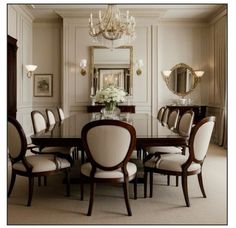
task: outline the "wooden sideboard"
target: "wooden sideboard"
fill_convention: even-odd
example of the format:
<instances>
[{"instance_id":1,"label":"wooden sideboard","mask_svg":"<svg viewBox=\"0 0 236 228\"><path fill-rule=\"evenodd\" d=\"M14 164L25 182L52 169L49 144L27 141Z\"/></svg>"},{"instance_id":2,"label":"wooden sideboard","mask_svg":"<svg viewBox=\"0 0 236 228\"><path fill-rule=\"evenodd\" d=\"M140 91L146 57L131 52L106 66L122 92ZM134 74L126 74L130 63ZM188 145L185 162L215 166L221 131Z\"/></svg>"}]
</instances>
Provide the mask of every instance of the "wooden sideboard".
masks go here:
<instances>
[{"instance_id":1,"label":"wooden sideboard","mask_svg":"<svg viewBox=\"0 0 236 228\"><path fill-rule=\"evenodd\" d=\"M168 105L170 106L166 106L170 109L170 112L175 109L179 109L180 113L180 116L182 116L182 114L188 110L192 110L195 114L194 121L194 123L200 122L199 121L205 117L206 117L206 108L207 106L198 105L186 106L174 106Z\"/></svg>"},{"instance_id":2,"label":"wooden sideboard","mask_svg":"<svg viewBox=\"0 0 236 228\"><path fill-rule=\"evenodd\" d=\"M121 112L124 112L135 113L135 105L118 105L117 107L119 108ZM87 112L89 113L96 112L100 112L102 108L106 107L103 105L90 105L88 106L87 107Z\"/></svg>"}]
</instances>

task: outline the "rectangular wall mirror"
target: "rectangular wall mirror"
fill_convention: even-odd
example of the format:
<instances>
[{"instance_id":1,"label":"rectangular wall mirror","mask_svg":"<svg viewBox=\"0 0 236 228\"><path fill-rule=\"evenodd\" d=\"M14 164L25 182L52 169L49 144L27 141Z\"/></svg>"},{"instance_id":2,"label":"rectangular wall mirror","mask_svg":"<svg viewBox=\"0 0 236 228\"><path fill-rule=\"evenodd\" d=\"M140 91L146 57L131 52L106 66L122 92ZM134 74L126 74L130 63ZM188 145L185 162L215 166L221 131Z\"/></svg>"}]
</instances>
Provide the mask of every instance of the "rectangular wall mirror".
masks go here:
<instances>
[{"instance_id":1,"label":"rectangular wall mirror","mask_svg":"<svg viewBox=\"0 0 236 228\"><path fill-rule=\"evenodd\" d=\"M90 67L92 79L92 89L91 94L95 95L97 91L110 85L113 85L121 88L125 90L130 96L132 89L133 65L133 46L124 46L117 48L111 50L105 47L95 46L90 46L90 57L91 67Z\"/></svg>"}]
</instances>

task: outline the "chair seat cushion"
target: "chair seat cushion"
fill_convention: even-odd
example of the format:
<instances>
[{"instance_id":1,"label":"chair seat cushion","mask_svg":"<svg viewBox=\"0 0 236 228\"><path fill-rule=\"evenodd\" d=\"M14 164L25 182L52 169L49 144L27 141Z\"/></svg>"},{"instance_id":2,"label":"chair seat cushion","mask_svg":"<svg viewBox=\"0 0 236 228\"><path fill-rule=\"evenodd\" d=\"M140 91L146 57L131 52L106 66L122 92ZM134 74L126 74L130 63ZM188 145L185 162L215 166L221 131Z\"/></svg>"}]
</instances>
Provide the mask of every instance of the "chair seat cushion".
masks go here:
<instances>
[{"instance_id":1,"label":"chair seat cushion","mask_svg":"<svg viewBox=\"0 0 236 228\"><path fill-rule=\"evenodd\" d=\"M34 173L50 171L54 171L56 170L70 167L70 163L65 159L52 155L29 155L31 156L27 156L26 159L33 167L32 172ZM14 164L13 165L13 169L26 172L26 169L22 162L23 161L21 161Z\"/></svg>"},{"instance_id":2,"label":"chair seat cushion","mask_svg":"<svg viewBox=\"0 0 236 228\"><path fill-rule=\"evenodd\" d=\"M151 147L147 148L147 150L149 153L153 153L153 154L157 152L170 153L182 153L182 149L181 147L169 146L157 146L155 147Z\"/></svg>"},{"instance_id":3,"label":"chair seat cushion","mask_svg":"<svg viewBox=\"0 0 236 228\"><path fill-rule=\"evenodd\" d=\"M70 154L71 152L71 147L46 147L42 149L41 152L44 153L53 153L58 152L64 154Z\"/></svg>"},{"instance_id":4,"label":"chair seat cushion","mask_svg":"<svg viewBox=\"0 0 236 228\"><path fill-rule=\"evenodd\" d=\"M158 158L154 156L145 162L144 166L147 167L152 168L156 168L161 170L165 170L178 172L182 172L182 168L181 165L185 163L187 161L188 157L187 155L175 154L163 154L165 155L161 155L159 160L156 159ZM188 171L195 171L201 169L201 168L200 164L194 163L193 163L189 166Z\"/></svg>"},{"instance_id":5,"label":"chair seat cushion","mask_svg":"<svg viewBox=\"0 0 236 228\"><path fill-rule=\"evenodd\" d=\"M97 169L95 174L95 178L103 178L107 179L112 178L121 178L123 177L123 173L120 168L119 169L112 171L106 171L99 169ZM89 177L92 167L91 163L86 163L81 166L81 173L84 175ZM128 175L129 177L133 175L137 172L137 168L135 164L131 162L129 162L127 163L127 167Z\"/></svg>"}]
</instances>

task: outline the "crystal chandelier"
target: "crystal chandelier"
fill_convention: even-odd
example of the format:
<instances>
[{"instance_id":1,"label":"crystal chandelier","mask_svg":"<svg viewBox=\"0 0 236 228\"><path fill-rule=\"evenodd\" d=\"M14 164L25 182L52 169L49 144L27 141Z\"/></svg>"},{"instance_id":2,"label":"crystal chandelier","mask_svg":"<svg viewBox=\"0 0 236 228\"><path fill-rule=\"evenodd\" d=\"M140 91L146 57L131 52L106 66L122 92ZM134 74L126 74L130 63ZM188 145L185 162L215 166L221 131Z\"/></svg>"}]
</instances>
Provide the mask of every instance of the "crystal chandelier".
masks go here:
<instances>
[{"instance_id":1,"label":"crystal chandelier","mask_svg":"<svg viewBox=\"0 0 236 228\"><path fill-rule=\"evenodd\" d=\"M135 19L134 17L129 15L129 11L126 12L126 14L122 14L119 10L117 6L110 4L112 5L108 5L106 12L102 15L101 11L99 11L99 15L98 20L94 21L92 13L90 14L89 23L89 35L92 37L93 41L100 43L101 45L112 49L120 46L130 44L135 38Z\"/></svg>"}]
</instances>

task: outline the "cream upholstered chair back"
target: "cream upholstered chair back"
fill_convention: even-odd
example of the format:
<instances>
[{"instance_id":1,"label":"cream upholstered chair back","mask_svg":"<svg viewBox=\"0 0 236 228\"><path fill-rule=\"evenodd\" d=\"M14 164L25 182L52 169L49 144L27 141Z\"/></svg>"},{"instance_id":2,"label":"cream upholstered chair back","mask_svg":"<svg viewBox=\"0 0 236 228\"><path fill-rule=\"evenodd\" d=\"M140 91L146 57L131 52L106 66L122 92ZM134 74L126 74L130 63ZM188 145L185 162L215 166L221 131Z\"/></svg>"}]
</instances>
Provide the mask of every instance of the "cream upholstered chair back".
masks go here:
<instances>
[{"instance_id":1,"label":"cream upholstered chair back","mask_svg":"<svg viewBox=\"0 0 236 228\"><path fill-rule=\"evenodd\" d=\"M8 150L11 160L13 160L16 162L22 159L20 158L25 154L27 146L27 141L23 130L17 120L16 120L12 117L8 117L8 127L7 131L8 135Z\"/></svg>"},{"instance_id":2,"label":"cream upholstered chair back","mask_svg":"<svg viewBox=\"0 0 236 228\"><path fill-rule=\"evenodd\" d=\"M87 153L88 157L92 164L96 164L96 166L102 169L112 170L116 169L121 166L122 162L128 162L130 156L135 146L136 135L135 130L130 124L116 120L99 120L88 123L83 129L82 132L82 137L86 153Z\"/></svg>"},{"instance_id":3,"label":"cream upholstered chair back","mask_svg":"<svg viewBox=\"0 0 236 228\"><path fill-rule=\"evenodd\" d=\"M168 126L170 129L174 129L176 128L179 116L179 111L180 110L176 109L174 110L170 113L168 117L168 121L167 124L168 122Z\"/></svg>"},{"instance_id":4,"label":"cream upholstered chair back","mask_svg":"<svg viewBox=\"0 0 236 228\"><path fill-rule=\"evenodd\" d=\"M188 136L186 137L190 136L191 131L193 123L194 117L194 112L192 111L188 111L184 113L181 117L179 121L178 130L179 134L183 136Z\"/></svg>"},{"instance_id":5,"label":"cream upholstered chair back","mask_svg":"<svg viewBox=\"0 0 236 228\"><path fill-rule=\"evenodd\" d=\"M63 109L59 107L57 108L58 112L59 121L63 121L65 119L65 115L63 110L61 110Z\"/></svg>"},{"instance_id":6,"label":"cream upholstered chair back","mask_svg":"<svg viewBox=\"0 0 236 228\"><path fill-rule=\"evenodd\" d=\"M158 112L157 117L157 118L160 122L162 119L165 108L166 107L161 107Z\"/></svg>"},{"instance_id":7,"label":"cream upholstered chair back","mask_svg":"<svg viewBox=\"0 0 236 228\"><path fill-rule=\"evenodd\" d=\"M37 111L32 111L31 113L31 117L33 125L34 133L37 133L41 131L46 129L47 128L47 124L44 116L41 112Z\"/></svg>"},{"instance_id":8,"label":"cream upholstered chair back","mask_svg":"<svg viewBox=\"0 0 236 228\"><path fill-rule=\"evenodd\" d=\"M169 113L169 108L165 108L162 119L161 121L163 125L167 125Z\"/></svg>"},{"instance_id":9,"label":"cream upholstered chair back","mask_svg":"<svg viewBox=\"0 0 236 228\"><path fill-rule=\"evenodd\" d=\"M53 112L51 111L53 110L47 109L46 108L46 113L49 125L54 125L56 122L56 120Z\"/></svg>"},{"instance_id":10,"label":"cream upholstered chair back","mask_svg":"<svg viewBox=\"0 0 236 228\"><path fill-rule=\"evenodd\" d=\"M215 118L214 116L210 116L203 119L196 125L192 131L190 139L190 152L193 157L193 161L198 162L199 162L203 161L206 155L209 145L215 122Z\"/></svg>"}]
</instances>

